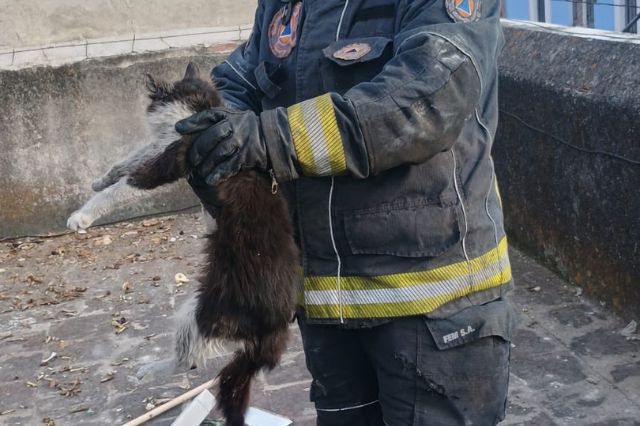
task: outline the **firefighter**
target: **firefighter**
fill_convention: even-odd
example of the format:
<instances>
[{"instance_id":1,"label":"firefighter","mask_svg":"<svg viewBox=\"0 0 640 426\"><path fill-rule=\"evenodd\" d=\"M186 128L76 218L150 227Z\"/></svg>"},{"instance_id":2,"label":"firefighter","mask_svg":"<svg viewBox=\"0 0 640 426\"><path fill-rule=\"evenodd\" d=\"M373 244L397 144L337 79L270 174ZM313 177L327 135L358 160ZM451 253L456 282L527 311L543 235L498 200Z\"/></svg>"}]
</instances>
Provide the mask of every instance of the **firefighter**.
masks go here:
<instances>
[{"instance_id":1,"label":"firefighter","mask_svg":"<svg viewBox=\"0 0 640 426\"><path fill-rule=\"evenodd\" d=\"M176 124L177 131L197 137L188 156L196 172L190 182L206 204L215 204L210 187L246 168L273 174L286 196L297 233L304 276L298 321L303 339L307 366L313 378L310 394L317 411L317 425L494 425L504 418L508 384L510 341L514 326L514 311L508 297L512 282L499 192L490 153L497 125L497 57L504 42L499 20L500 0L260 0L251 37L211 72L227 107L204 111Z\"/></svg>"}]
</instances>

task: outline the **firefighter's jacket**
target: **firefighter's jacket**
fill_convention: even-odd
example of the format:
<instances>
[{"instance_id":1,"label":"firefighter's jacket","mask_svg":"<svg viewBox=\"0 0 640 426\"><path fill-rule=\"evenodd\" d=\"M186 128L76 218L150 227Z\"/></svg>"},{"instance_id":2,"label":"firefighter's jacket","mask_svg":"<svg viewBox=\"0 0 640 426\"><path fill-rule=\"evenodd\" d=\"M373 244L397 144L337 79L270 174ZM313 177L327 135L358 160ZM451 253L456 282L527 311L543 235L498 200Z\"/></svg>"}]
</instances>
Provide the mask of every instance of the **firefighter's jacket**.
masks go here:
<instances>
[{"instance_id":1,"label":"firefighter's jacket","mask_svg":"<svg viewBox=\"0 0 640 426\"><path fill-rule=\"evenodd\" d=\"M500 0L306 0L299 2L260 0L251 38L211 72L229 107L260 113L264 136L273 170L288 199L301 252L304 275L304 307L309 318L330 321L415 315L447 316L464 308L498 299L510 287L511 275L500 198L490 153L498 119L497 86L497 57L503 43L499 19Z\"/></svg>"}]
</instances>

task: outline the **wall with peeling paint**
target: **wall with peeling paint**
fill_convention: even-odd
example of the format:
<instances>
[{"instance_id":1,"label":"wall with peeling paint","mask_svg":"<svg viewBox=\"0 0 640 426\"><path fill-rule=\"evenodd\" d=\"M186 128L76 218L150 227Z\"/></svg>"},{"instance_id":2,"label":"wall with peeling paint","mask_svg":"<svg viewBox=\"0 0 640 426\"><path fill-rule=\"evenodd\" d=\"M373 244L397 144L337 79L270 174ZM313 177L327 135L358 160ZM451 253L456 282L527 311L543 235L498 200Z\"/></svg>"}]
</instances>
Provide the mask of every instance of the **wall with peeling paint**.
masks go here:
<instances>
[{"instance_id":1,"label":"wall with peeling paint","mask_svg":"<svg viewBox=\"0 0 640 426\"><path fill-rule=\"evenodd\" d=\"M171 81L181 77L188 62L192 60L199 64L202 70L207 71L224 57L234 45L198 50L183 49L140 55L85 61L59 67L36 67L15 71L0 71L0 151L0 237L30 234L64 230L67 216L93 195L90 186L93 179L108 170L111 164L149 141L145 117L147 102L144 81L145 72ZM182 187L168 189L137 201L136 205L121 209L105 220L120 219L137 215L176 209L198 204L191 192Z\"/></svg>"},{"instance_id":2,"label":"wall with peeling paint","mask_svg":"<svg viewBox=\"0 0 640 426\"><path fill-rule=\"evenodd\" d=\"M506 226L512 243L550 266L565 278L619 311L635 315L640 313L640 105L640 40L635 37L576 36L563 31L510 23L505 28L507 42L502 54L500 68L500 120L493 153L504 202Z\"/></svg>"}]
</instances>

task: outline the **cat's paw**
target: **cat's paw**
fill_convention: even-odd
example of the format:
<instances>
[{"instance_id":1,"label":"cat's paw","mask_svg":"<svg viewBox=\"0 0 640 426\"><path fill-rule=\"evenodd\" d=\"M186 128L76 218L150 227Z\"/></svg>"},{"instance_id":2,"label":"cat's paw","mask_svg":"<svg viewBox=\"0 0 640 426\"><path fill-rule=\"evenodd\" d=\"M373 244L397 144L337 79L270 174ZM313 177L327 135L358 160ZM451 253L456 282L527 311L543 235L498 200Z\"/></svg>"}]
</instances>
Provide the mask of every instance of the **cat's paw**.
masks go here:
<instances>
[{"instance_id":1,"label":"cat's paw","mask_svg":"<svg viewBox=\"0 0 640 426\"><path fill-rule=\"evenodd\" d=\"M93 216L82 211L83 210L78 210L71 214L67 221L67 228L72 230L77 231L83 230L89 227L96 220Z\"/></svg>"}]
</instances>

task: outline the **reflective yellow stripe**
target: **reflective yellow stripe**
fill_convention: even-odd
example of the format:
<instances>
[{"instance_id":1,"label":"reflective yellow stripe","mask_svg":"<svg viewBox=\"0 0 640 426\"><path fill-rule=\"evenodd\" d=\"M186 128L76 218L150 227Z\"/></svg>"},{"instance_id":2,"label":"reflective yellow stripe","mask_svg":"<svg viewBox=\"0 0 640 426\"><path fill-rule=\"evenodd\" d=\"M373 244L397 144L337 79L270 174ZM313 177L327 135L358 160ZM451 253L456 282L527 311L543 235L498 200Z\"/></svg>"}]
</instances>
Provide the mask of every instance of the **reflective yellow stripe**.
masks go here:
<instances>
[{"instance_id":1,"label":"reflective yellow stripe","mask_svg":"<svg viewBox=\"0 0 640 426\"><path fill-rule=\"evenodd\" d=\"M333 176L343 174L346 170L346 159L341 136L337 123L333 104L329 93L294 105L288 108L289 125L298 161L303 169L303 173L308 176Z\"/></svg>"},{"instance_id":2,"label":"reflective yellow stripe","mask_svg":"<svg viewBox=\"0 0 640 426\"><path fill-rule=\"evenodd\" d=\"M305 175L311 175L314 169L314 160L308 135L306 131L303 119L301 104L296 104L288 108L288 112L289 124L298 160L302 168Z\"/></svg>"},{"instance_id":3,"label":"reflective yellow stripe","mask_svg":"<svg viewBox=\"0 0 640 426\"><path fill-rule=\"evenodd\" d=\"M342 315L347 318L378 317L388 317L421 314L431 312L448 302L472 293L504 285L511 280L511 271L508 258L506 237L496 247L478 258L470 260L469 265L464 261L427 271L368 277L341 277L341 286L340 297L343 302ZM334 318L338 316L338 295L335 277L306 277L304 281L305 295L305 308L309 317L322 318Z\"/></svg>"},{"instance_id":4,"label":"reflective yellow stripe","mask_svg":"<svg viewBox=\"0 0 640 426\"><path fill-rule=\"evenodd\" d=\"M465 278L470 273L478 273L492 265L498 263L498 258L507 255L507 241L504 237L498 246L498 250L493 249L481 256L471 260L469 265L464 261L426 271L385 275L368 277L359 277L341 276L341 285L343 290L367 290L374 289L408 287L420 284L432 283L436 284L442 281L457 278ZM331 290L336 288L336 277L311 276L304 279L304 290Z\"/></svg>"}]
</instances>

